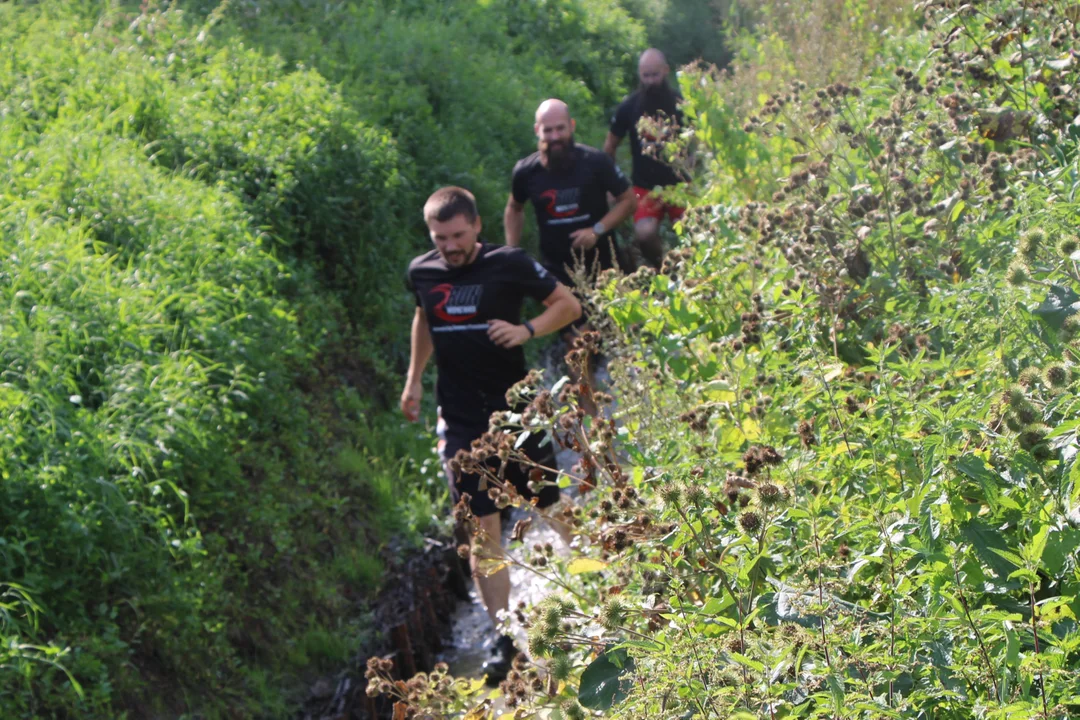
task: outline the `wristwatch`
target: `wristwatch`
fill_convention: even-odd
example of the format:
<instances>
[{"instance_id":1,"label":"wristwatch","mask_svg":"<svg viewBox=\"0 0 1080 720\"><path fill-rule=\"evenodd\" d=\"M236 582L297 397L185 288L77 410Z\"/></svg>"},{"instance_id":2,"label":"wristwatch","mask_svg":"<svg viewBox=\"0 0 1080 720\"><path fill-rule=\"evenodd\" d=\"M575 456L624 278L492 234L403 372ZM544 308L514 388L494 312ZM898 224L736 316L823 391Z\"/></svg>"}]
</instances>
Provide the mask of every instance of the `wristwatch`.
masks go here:
<instances>
[{"instance_id":1,"label":"wristwatch","mask_svg":"<svg viewBox=\"0 0 1080 720\"><path fill-rule=\"evenodd\" d=\"M598 238L608 231L602 222L597 222L591 229Z\"/></svg>"}]
</instances>

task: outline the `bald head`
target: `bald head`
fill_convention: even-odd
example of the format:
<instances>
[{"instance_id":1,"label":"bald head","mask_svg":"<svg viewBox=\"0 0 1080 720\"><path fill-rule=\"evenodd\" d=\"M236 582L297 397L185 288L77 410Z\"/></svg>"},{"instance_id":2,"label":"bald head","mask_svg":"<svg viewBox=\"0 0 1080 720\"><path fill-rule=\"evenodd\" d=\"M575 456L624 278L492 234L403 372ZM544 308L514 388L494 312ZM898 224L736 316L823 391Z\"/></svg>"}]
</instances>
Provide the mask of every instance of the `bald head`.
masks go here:
<instances>
[{"instance_id":1,"label":"bald head","mask_svg":"<svg viewBox=\"0 0 1080 720\"><path fill-rule=\"evenodd\" d=\"M543 101L535 113L535 130L543 164L552 167L565 167L570 160L574 144L573 133L576 125L570 115L567 105L563 101L554 98Z\"/></svg>"},{"instance_id":2,"label":"bald head","mask_svg":"<svg viewBox=\"0 0 1080 720\"><path fill-rule=\"evenodd\" d=\"M647 88L656 87L665 82L669 73L669 67L663 53L655 48L649 48L640 55L638 68L639 76L642 86Z\"/></svg>"},{"instance_id":3,"label":"bald head","mask_svg":"<svg viewBox=\"0 0 1080 720\"><path fill-rule=\"evenodd\" d=\"M568 107L566 103L558 99L553 98L546 100L540 104L535 113L535 121L538 126L542 124L551 124L564 123L568 125L571 119Z\"/></svg>"},{"instance_id":4,"label":"bald head","mask_svg":"<svg viewBox=\"0 0 1080 720\"><path fill-rule=\"evenodd\" d=\"M655 48L649 48L642 53L639 58L639 68L645 67L662 68L667 66L666 58L660 50Z\"/></svg>"}]
</instances>

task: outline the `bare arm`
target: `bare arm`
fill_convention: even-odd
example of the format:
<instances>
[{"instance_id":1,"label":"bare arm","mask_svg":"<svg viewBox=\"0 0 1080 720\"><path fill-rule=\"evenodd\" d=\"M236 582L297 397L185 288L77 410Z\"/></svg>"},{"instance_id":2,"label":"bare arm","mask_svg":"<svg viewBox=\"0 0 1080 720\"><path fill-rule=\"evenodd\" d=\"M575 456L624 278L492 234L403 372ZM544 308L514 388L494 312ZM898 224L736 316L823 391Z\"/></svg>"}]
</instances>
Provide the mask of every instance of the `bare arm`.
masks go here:
<instances>
[{"instance_id":1,"label":"bare arm","mask_svg":"<svg viewBox=\"0 0 1080 720\"><path fill-rule=\"evenodd\" d=\"M622 139L609 131L605 139L603 149L606 154L613 160L615 160L617 149Z\"/></svg>"},{"instance_id":2,"label":"bare arm","mask_svg":"<svg viewBox=\"0 0 1080 720\"><path fill-rule=\"evenodd\" d=\"M551 294L543 300L546 310L531 321L537 337L553 333L563 328L579 318L583 312L579 301L565 285L559 283Z\"/></svg>"},{"instance_id":3,"label":"bare arm","mask_svg":"<svg viewBox=\"0 0 1080 720\"><path fill-rule=\"evenodd\" d=\"M423 308L417 307L414 316L411 329L410 354L410 362L405 386L401 399L401 409L407 420L414 421L419 420L419 407L422 394L422 378L424 370L433 352L433 344L429 326Z\"/></svg>"},{"instance_id":4,"label":"bare arm","mask_svg":"<svg viewBox=\"0 0 1080 720\"><path fill-rule=\"evenodd\" d=\"M604 226L609 231L617 226L634 213L637 207L637 199L631 187L616 198L614 204L600 221ZM583 228L571 232L572 247L588 249L593 248L599 239L592 228Z\"/></svg>"},{"instance_id":5,"label":"bare arm","mask_svg":"<svg viewBox=\"0 0 1080 720\"><path fill-rule=\"evenodd\" d=\"M538 316L531 321L536 338L556 332L580 317L582 312L580 303L567 287L559 283L554 290L543 302L546 309ZM498 345L505 348L511 348L522 344L533 337L524 324L514 325L502 320L493 320L489 322L488 336Z\"/></svg>"},{"instance_id":6,"label":"bare arm","mask_svg":"<svg viewBox=\"0 0 1080 720\"><path fill-rule=\"evenodd\" d=\"M524 204L517 202L513 195L509 195L504 214L504 224L506 245L513 247L519 247L524 224Z\"/></svg>"},{"instance_id":7,"label":"bare arm","mask_svg":"<svg viewBox=\"0 0 1080 720\"><path fill-rule=\"evenodd\" d=\"M608 212L601 220L605 228L615 228L627 218L635 212L638 202L632 188L629 188L617 197L615 204L610 208Z\"/></svg>"}]
</instances>

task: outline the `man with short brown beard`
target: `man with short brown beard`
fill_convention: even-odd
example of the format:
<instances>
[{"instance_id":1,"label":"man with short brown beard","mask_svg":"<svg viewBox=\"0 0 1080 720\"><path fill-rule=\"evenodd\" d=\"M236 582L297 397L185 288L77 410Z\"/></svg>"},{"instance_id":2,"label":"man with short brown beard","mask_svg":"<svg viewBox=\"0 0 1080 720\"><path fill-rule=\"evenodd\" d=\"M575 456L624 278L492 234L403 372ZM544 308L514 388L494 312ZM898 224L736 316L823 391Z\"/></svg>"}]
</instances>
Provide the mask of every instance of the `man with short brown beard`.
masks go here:
<instances>
[{"instance_id":1,"label":"man with short brown beard","mask_svg":"<svg viewBox=\"0 0 1080 720\"><path fill-rule=\"evenodd\" d=\"M519 246L523 228L525 203L530 200L535 208L540 235L540 254L542 263L560 282L572 287L569 270L582 261L588 273L615 267L614 238L611 231L633 213L637 202L626 177L610 158L592 147L576 144L574 138L575 123L566 104L555 98L543 102L536 111L534 129L538 139L538 151L519 161L513 169L512 189L504 214L506 241L509 246ZM609 210L607 199L608 192L617 199Z\"/></svg>"},{"instance_id":2,"label":"man with short brown beard","mask_svg":"<svg viewBox=\"0 0 1080 720\"><path fill-rule=\"evenodd\" d=\"M473 194L463 188L450 186L432 193L422 210L434 249L413 259L408 268L407 283L417 302L410 334L410 363L399 407L410 422L420 419L423 371L433 355L438 372L436 391L439 409L440 452L454 503L469 498L469 507L483 533L484 555L501 556L500 506L487 484L488 476L453 462L459 451L470 452L473 443L486 433L492 413L511 411L506 391L527 376L523 345L536 337L559 331L580 316L581 307L570 291L521 249L489 244L480 239L482 224ZM534 493L529 484L530 465L511 460L504 463L498 456L486 458L490 471L537 508L549 508L561 500L554 471L543 472L541 487ZM480 571L480 557L472 554L471 565L482 600L494 623L508 607L511 577L505 568L489 574ZM492 659L482 667L489 684L496 685L507 675L517 651L509 634L495 638ZM552 443L540 432L522 436L519 449L537 466L550 469L556 464ZM522 320L521 311L526 297L543 303L545 310L530 320ZM564 539L569 540L568 527L552 524Z\"/></svg>"}]
</instances>

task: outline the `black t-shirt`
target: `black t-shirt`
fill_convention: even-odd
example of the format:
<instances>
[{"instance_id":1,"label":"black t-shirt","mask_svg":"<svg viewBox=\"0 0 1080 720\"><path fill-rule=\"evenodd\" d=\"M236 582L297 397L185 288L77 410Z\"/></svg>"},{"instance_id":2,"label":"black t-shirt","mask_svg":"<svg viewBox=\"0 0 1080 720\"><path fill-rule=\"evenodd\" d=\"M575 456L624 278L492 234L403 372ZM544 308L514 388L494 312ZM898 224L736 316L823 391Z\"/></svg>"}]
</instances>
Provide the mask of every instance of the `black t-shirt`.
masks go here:
<instances>
[{"instance_id":1,"label":"black t-shirt","mask_svg":"<svg viewBox=\"0 0 1080 720\"><path fill-rule=\"evenodd\" d=\"M570 234L577 230L594 226L608 213L607 192L617 197L631 187L624 174L606 154L586 145L575 145L573 160L566 169L549 169L542 164L539 151L521 160L514 167L512 178L512 196L518 203L533 202L539 227L541 260L546 268L566 285L572 286L566 266L574 267L575 257L583 254L572 249ZM592 249L584 253L586 266L591 272L597 262L602 269L614 267L610 232L600 238Z\"/></svg>"},{"instance_id":2,"label":"black t-shirt","mask_svg":"<svg viewBox=\"0 0 1080 720\"><path fill-rule=\"evenodd\" d=\"M673 91L654 100L648 97L639 89L624 99L615 111L611 121L610 132L620 139L629 135L632 161L632 181L635 186L650 190L660 186L674 185L685 180L670 165L655 157L643 153L643 145L660 143L664 140L650 135L640 137L637 123L644 116L654 119L672 120L680 127L685 121L677 105L679 98ZM656 148L659 156L661 148Z\"/></svg>"},{"instance_id":3,"label":"black t-shirt","mask_svg":"<svg viewBox=\"0 0 1080 720\"><path fill-rule=\"evenodd\" d=\"M503 246L496 246L481 242L473 263L459 268L449 267L436 249L418 257L409 264L407 282L425 313L432 335L437 372L436 396L449 430L456 437L477 437L487 430L490 413L507 409L505 392L527 374L523 347L504 349L492 342L487 334L489 320L499 319L519 325L523 301L526 296L542 301L554 291L557 285L556 279L522 249Z\"/></svg>"}]
</instances>

